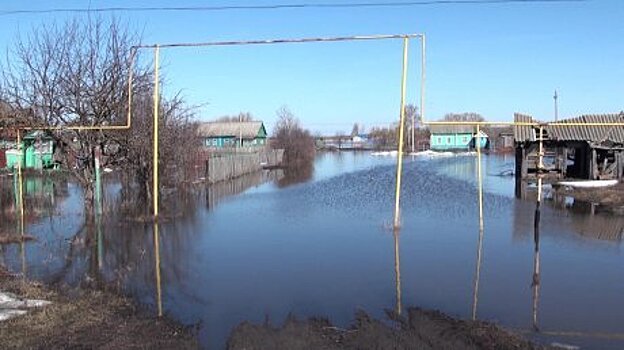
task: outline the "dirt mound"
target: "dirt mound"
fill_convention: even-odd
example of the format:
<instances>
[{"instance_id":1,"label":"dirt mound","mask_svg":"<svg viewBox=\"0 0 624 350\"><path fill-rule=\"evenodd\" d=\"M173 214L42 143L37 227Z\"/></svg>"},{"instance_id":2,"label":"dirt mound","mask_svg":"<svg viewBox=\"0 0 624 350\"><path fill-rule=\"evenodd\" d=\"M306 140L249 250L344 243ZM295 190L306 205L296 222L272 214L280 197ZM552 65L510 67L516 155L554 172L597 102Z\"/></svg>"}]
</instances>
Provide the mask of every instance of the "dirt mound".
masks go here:
<instances>
[{"instance_id":1,"label":"dirt mound","mask_svg":"<svg viewBox=\"0 0 624 350\"><path fill-rule=\"evenodd\" d=\"M489 323L478 321L469 321L457 320L436 311L428 311L417 308L409 308L405 317L395 317L388 323L373 319L364 312L357 313L354 324L349 329L342 329L331 325L329 321L322 319L312 319L302 321L289 317L282 327L276 328L267 324L257 325L245 322L234 329L228 341L227 348L231 350L248 349L362 349L498 349L540 349L544 348Z\"/></svg>"}]
</instances>

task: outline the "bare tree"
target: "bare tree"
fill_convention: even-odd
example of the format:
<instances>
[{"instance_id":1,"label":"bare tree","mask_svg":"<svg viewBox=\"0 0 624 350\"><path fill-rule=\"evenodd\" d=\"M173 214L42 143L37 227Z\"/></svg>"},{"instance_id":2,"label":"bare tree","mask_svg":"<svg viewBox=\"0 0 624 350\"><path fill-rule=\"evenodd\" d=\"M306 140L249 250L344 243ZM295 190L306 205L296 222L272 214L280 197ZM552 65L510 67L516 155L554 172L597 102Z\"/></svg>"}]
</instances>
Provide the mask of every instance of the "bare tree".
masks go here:
<instances>
[{"instance_id":1,"label":"bare tree","mask_svg":"<svg viewBox=\"0 0 624 350\"><path fill-rule=\"evenodd\" d=\"M94 195L94 152L97 147L103 151L102 166L123 165L135 170L141 179L151 170L150 134L152 109L153 73L148 62L137 60L131 69L130 60L132 46L140 42L139 37L131 32L116 19L89 18L69 20L63 24L45 24L20 38L2 66L2 99L22 114L30 126L55 127L119 125L126 123L128 100L128 81L132 68L133 82L133 127L131 131L82 131L63 129L53 134L56 140L58 158L83 186L86 208L91 209ZM163 128L184 125L184 121L188 121L189 113L183 106L183 100L177 96L169 100L163 98L160 122ZM182 140L189 136L189 130L183 128L164 132L160 135L164 140L160 155L161 161L180 160L184 154L169 155L167 148L173 145L173 140Z\"/></svg>"},{"instance_id":2,"label":"bare tree","mask_svg":"<svg viewBox=\"0 0 624 350\"><path fill-rule=\"evenodd\" d=\"M360 131L359 130L359 125L356 123L354 123L351 133L351 137L358 136Z\"/></svg>"},{"instance_id":3,"label":"bare tree","mask_svg":"<svg viewBox=\"0 0 624 350\"><path fill-rule=\"evenodd\" d=\"M245 122L254 121L255 119L251 113L249 112L241 112L237 115L232 115L234 116L227 115L217 118L216 121L221 122Z\"/></svg>"},{"instance_id":4,"label":"bare tree","mask_svg":"<svg viewBox=\"0 0 624 350\"><path fill-rule=\"evenodd\" d=\"M14 49L3 68L3 94L17 110L30 110L30 125L47 127L112 125L124 123L127 100L127 83L130 70L128 62L131 46L138 38L132 35L115 20L108 21L86 19L70 21L62 25L45 25L18 39ZM97 146L106 149L107 132L66 131L54 133L66 163L85 189L85 201L90 204L93 198L94 150ZM151 72L137 68L135 75L137 81L143 80Z\"/></svg>"},{"instance_id":5,"label":"bare tree","mask_svg":"<svg viewBox=\"0 0 624 350\"><path fill-rule=\"evenodd\" d=\"M290 110L286 106L282 106L276 113L278 118L274 133L275 143L275 147L284 149L284 162L287 167L302 167L312 163L315 155L315 142L309 131L302 128L299 121Z\"/></svg>"}]
</instances>

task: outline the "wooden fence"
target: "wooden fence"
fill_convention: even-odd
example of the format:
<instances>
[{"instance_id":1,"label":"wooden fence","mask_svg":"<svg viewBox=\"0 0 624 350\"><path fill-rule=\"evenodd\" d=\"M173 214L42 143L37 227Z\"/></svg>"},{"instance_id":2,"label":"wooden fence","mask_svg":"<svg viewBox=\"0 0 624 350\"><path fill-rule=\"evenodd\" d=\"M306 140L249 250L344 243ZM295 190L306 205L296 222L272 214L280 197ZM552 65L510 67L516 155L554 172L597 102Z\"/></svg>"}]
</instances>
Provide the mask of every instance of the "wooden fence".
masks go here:
<instances>
[{"instance_id":1,"label":"wooden fence","mask_svg":"<svg viewBox=\"0 0 624 350\"><path fill-rule=\"evenodd\" d=\"M238 150L234 152L221 151L219 152L212 152L206 161L206 173L205 178L208 183L215 183L221 181L230 180L246 174L252 173L268 167L275 167L281 164L284 150L263 149L252 151Z\"/></svg>"}]
</instances>

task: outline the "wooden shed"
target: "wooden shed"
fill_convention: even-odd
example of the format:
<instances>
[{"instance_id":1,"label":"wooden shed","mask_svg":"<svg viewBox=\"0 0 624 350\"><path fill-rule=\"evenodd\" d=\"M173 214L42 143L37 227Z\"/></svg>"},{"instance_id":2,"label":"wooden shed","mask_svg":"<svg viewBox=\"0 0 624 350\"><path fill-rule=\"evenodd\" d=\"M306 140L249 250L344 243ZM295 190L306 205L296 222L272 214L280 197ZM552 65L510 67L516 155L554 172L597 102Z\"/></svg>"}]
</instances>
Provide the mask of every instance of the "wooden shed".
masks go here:
<instances>
[{"instance_id":1,"label":"wooden shed","mask_svg":"<svg viewBox=\"0 0 624 350\"><path fill-rule=\"evenodd\" d=\"M514 125L514 137L516 157L516 180L517 186L523 181L535 179L539 172L545 180L566 178L587 180L620 179L624 176L624 126L614 126L578 125L574 123L624 123L624 111L616 114L588 115L562 120L558 122L572 125L542 125L542 141L544 149L544 167L538 171L538 151L540 139L539 126L523 125ZM514 117L514 122L531 123L539 123L530 116L516 113Z\"/></svg>"}]
</instances>

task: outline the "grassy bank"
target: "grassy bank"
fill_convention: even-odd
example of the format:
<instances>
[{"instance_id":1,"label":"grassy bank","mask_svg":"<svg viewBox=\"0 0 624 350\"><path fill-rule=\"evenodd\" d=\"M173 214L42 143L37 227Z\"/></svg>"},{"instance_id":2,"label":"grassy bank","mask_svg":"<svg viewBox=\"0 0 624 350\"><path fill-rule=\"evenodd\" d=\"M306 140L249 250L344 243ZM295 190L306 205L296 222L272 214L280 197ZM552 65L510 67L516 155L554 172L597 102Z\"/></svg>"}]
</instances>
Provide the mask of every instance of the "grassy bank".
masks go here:
<instances>
[{"instance_id":1,"label":"grassy bank","mask_svg":"<svg viewBox=\"0 0 624 350\"><path fill-rule=\"evenodd\" d=\"M49 300L52 304L39 309L31 309L27 314L0 323L0 344L3 349L52 349L81 348L90 349L195 349L199 347L197 339L191 330L164 318L156 318L137 308L130 300L112 292L89 290L71 290L65 291L51 290L37 283L14 278L0 271L0 291L13 293L22 298Z\"/></svg>"}]
</instances>

